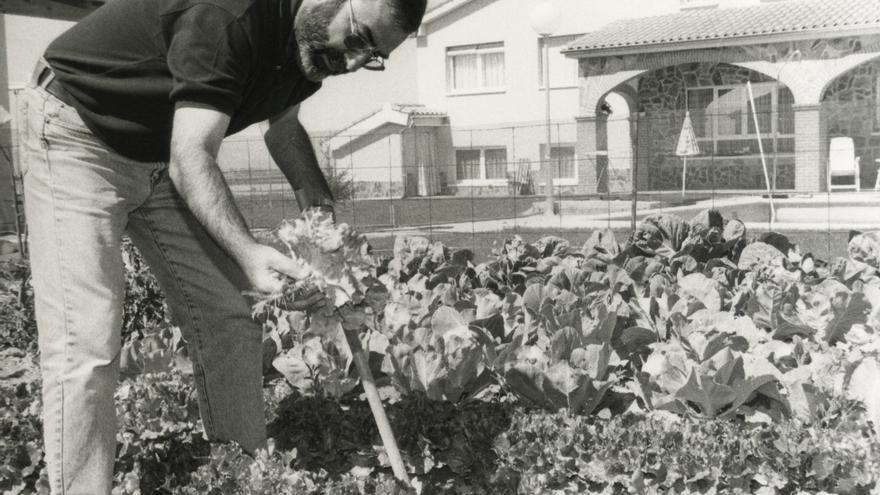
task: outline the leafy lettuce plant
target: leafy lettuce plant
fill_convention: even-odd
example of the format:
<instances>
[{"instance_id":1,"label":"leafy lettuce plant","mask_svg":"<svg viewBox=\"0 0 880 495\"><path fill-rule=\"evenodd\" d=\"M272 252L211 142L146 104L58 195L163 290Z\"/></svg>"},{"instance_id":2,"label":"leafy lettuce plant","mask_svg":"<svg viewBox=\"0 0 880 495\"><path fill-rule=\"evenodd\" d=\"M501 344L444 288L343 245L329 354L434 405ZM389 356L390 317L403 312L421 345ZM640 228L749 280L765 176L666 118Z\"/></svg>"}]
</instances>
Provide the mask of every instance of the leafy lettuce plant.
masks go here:
<instances>
[{"instance_id":1,"label":"leafy lettuce plant","mask_svg":"<svg viewBox=\"0 0 880 495\"><path fill-rule=\"evenodd\" d=\"M335 224L330 214L321 210L311 209L304 212L302 216L292 221L283 221L277 232L278 238L288 247L290 256L302 266L302 273L292 282L294 291L303 288L313 287L325 293L331 302L337 307L350 302L356 304L362 302L371 284L375 279L375 261L369 252L369 247L365 237L357 234L345 223Z\"/></svg>"},{"instance_id":2,"label":"leafy lettuce plant","mask_svg":"<svg viewBox=\"0 0 880 495\"><path fill-rule=\"evenodd\" d=\"M652 351L641 370L640 382L642 398L650 408L667 410L709 418L728 418L740 413L753 414L741 408L748 405L758 405L765 417L778 418L789 414L788 402L781 393L782 373L766 358L749 351L750 347L768 339L767 335L755 327L751 320L726 314L704 311L699 313L675 335L667 341L651 344Z\"/></svg>"},{"instance_id":3,"label":"leafy lettuce plant","mask_svg":"<svg viewBox=\"0 0 880 495\"><path fill-rule=\"evenodd\" d=\"M620 380L616 372L622 362L608 341L602 342L590 339L579 330L572 327L565 327L552 335L546 345L517 345L506 350L503 356L495 361L496 370L502 374L504 382L516 395L535 405L553 411L564 408L575 414L590 414L596 411L608 392Z\"/></svg>"},{"instance_id":4,"label":"leafy lettuce plant","mask_svg":"<svg viewBox=\"0 0 880 495\"><path fill-rule=\"evenodd\" d=\"M475 396L493 382L487 366L484 345L492 345L489 337L478 338L482 330L472 329L459 312L448 306L440 306L431 314L429 325L403 329L392 339L382 369L390 375L393 384L402 394L423 393L430 399L459 402Z\"/></svg>"},{"instance_id":5,"label":"leafy lettuce plant","mask_svg":"<svg viewBox=\"0 0 880 495\"><path fill-rule=\"evenodd\" d=\"M345 223L336 224L329 213L313 209L305 211L300 218L283 222L275 233L275 240L287 249L290 257L299 264L300 272L295 279L288 279L280 293L259 298L253 309L254 316L264 323L264 361L287 378L292 385L302 390L338 398L354 388L358 381L350 377L351 353L344 338L343 327L363 332L385 306L389 293L383 282L376 277L377 264L364 237L357 234Z\"/></svg>"},{"instance_id":6,"label":"leafy lettuce plant","mask_svg":"<svg viewBox=\"0 0 880 495\"><path fill-rule=\"evenodd\" d=\"M285 377L288 382L302 393L339 399L356 387L359 379L351 373L352 355L341 332L335 332L333 339L316 335L308 335L300 342L295 343L291 348L280 354L273 361L273 366Z\"/></svg>"}]
</instances>

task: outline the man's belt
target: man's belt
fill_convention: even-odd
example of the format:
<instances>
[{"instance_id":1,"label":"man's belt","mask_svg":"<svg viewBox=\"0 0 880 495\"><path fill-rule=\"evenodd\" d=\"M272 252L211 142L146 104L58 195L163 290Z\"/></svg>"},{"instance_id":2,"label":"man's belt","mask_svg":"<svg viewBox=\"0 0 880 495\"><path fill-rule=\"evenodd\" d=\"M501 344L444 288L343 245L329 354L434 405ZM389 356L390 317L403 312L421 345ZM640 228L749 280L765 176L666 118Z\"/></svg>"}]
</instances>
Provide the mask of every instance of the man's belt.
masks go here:
<instances>
[{"instance_id":1,"label":"man's belt","mask_svg":"<svg viewBox=\"0 0 880 495\"><path fill-rule=\"evenodd\" d=\"M40 59L37 64L34 75L34 84L38 87L42 88L62 102L73 107L73 99L56 77L55 73L45 60Z\"/></svg>"}]
</instances>

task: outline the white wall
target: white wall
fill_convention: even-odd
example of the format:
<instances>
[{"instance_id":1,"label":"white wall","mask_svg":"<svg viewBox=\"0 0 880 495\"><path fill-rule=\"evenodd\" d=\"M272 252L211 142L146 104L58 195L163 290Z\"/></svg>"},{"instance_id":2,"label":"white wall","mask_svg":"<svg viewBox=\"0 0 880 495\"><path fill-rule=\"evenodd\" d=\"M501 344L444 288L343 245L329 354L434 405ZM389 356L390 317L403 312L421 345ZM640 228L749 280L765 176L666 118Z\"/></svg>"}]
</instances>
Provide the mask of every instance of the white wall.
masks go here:
<instances>
[{"instance_id":1,"label":"white wall","mask_svg":"<svg viewBox=\"0 0 880 495\"><path fill-rule=\"evenodd\" d=\"M454 149L491 145L507 146L508 172L516 170L521 160L529 160L534 172L539 170L546 142L545 111L545 93L540 75L540 38L529 25L529 16L540 0L474 0L426 26L418 44L419 96L421 102L446 111L453 129L451 136ZM504 42L506 87L503 92L490 94L449 95L447 91L447 48L455 46ZM679 0L552 0L561 17L560 24L553 36L580 35L599 29L612 22L627 17L640 17L678 12ZM550 87L551 141L562 145L574 145L576 138L575 120L579 112L579 90L576 83L569 87ZM629 154L622 149L630 145L626 123L615 123L611 129L616 155L623 161L630 160ZM447 156L446 170L451 183L455 183L455 159L453 153ZM502 132L487 132L480 128L502 128ZM458 185L482 185L474 181L469 181ZM577 157L581 166L587 163L585 157ZM561 62L550 55L551 64Z\"/></svg>"},{"instance_id":2,"label":"white wall","mask_svg":"<svg viewBox=\"0 0 880 495\"><path fill-rule=\"evenodd\" d=\"M336 161L335 165L338 170L345 170L349 172L352 179L357 182L402 182L402 148L401 135L395 133L359 148L352 153Z\"/></svg>"},{"instance_id":3,"label":"white wall","mask_svg":"<svg viewBox=\"0 0 880 495\"><path fill-rule=\"evenodd\" d=\"M615 93L611 93L606 97L606 101L611 105L613 112L609 117L607 123L608 165L610 169L630 169L631 167L633 152L630 131L630 114L628 106L625 100L619 95Z\"/></svg>"},{"instance_id":4,"label":"white wall","mask_svg":"<svg viewBox=\"0 0 880 495\"><path fill-rule=\"evenodd\" d=\"M423 103L446 110L454 127L544 121L544 91L539 89L539 38L529 25L529 15L539 0L475 0L426 26L426 36L420 37L418 60L419 99ZM502 93L459 96L449 96L446 90L446 47L500 41L505 43L506 90ZM613 21L626 17L638 17L677 12L679 7L678 0L553 0L563 19L554 35L581 34L596 30ZM551 119L573 121L578 109L578 88L551 89Z\"/></svg>"},{"instance_id":5,"label":"white wall","mask_svg":"<svg viewBox=\"0 0 880 495\"><path fill-rule=\"evenodd\" d=\"M29 81L35 64L51 41L75 23L67 21L62 21L22 16L4 15L6 26L5 48L8 62L8 88L14 90L24 87Z\"/></svg>"}]
</instances>

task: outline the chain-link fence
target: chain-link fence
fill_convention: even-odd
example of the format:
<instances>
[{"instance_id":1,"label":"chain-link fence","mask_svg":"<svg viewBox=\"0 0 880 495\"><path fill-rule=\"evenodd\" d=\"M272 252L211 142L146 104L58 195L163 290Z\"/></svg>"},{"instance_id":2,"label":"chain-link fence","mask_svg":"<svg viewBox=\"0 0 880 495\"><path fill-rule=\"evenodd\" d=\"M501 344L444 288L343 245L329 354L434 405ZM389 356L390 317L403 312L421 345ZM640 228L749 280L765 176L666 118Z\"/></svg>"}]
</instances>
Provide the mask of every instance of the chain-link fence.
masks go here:
<instances>
[{"instance_id":1,"label":"chain-link fence","mask_svg":"<svg viewBox=\"0 0 880 495\"><path fill-rule=\"evenodd\" d=\"M763 110L758 102L756 111L689 112L699 151L696 156L679 156L676 149L687 113L685 109L608 120L598 132L603 138L594 151L586 146L576 123L551 123L551 146L546 145L546 125L534 123L493 127L457 128L446 126L386 128L367 134L326 136L314 142L324 168L339 193L338 217L368 234L377 250L389 250L396 234L418 234L485 255L502 238L517 234L529 239L555 234L580 244L597 228L612 228L624 239L638 220L652 213L674 213L688 220L707 208L719 209L726 217L742 219L755 233L770 230L786 233L808 250L826 258L844 253L850 230L875 228L879 196L872 193L876 181L878 148L872 136L840 136L824 130L823 142L795 144L794 118L789 110ZM234 172L225 167L244 214L255 228L271 228L299 212L284 178L269 161L254 160ZM828 167L834 168L833 186L859 183L859 193L855 187L827 192ZM555 215L546 215L548 176ZM839 136L850 142L850 151L833 149ZM797 174L810 174L809 180L798 180ZM808 161L809 171L799 161Z\"/></svg>"},{"instance_id":2,"label":"chain-link fence","mask_svg":"<svg viewBox=\"0 0 880 495\"><path fill-rule=\"evenodd\" d=\"M716 208L727 218L740 218L753 233L772 230L787 234L805 249L827 259L844 253L850 230L877 229L880 195L874 193L880 149L880 139L872 132L856 133L864 116L852 115L853 122L842 122L840 116L827 120L816 142L798 142L791 113L776 106L768 111L757 105L736 110L700 111L698 106L665 112L642 113L621 118L611 115L598 127L586 129L573 122L551 122L549 147L546 124L530 123L492 127L457 128L447 125L384 126L370 133L315 136L313 146L338 200L337 217L367 235L378 252L389 251L397 234L422 235L451 246L471 248L482 258L504 237L519 235L531 240L547 235L562 236L575 244L583 243L596 229L612 228L623 240L639 220L653 213L673 213L688 220L707 208ZM222 147L219 161L244 216L254 229L270 229L299 213L291 187L272 161L258 131L228 138ZM676 149L688 114L699 154L685 157ZM4 192L3 207L7 217L14 216L16 195ZM860 185L829 192L826 181L829 168L834 171L832 186ZM15 144L3 148L14 164ZM548 194L555 214L547 214ZM15 231L9 221L4 234Z\"/></svg>"}]
</instances>

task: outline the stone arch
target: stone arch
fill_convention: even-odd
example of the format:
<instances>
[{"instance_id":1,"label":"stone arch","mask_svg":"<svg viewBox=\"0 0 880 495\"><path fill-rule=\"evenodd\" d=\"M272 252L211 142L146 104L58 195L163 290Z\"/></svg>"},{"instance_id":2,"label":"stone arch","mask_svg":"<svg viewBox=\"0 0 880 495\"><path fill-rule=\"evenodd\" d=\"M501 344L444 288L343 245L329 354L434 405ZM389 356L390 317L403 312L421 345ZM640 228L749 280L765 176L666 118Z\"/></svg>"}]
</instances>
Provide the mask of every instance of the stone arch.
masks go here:
<instances>
[{"instance_id":1,"label":"stone arch","mask_svg":"<svg viewBox=\"0 0 880 495\"><path fill-rule=\"evenodd\" d=\"M628 83L633 79L629 79L605 92L597 101L597 107L593 110L597 113L600 113L602 104L611 93L614 93L618 95L626 102L630 116L638 111L638 93L636 89Z\"/></svg>"},{"instance_id":2,"label":"stone arch","mask_svg":"<svg viewBox=\"0 0 880 495\"><path fill-rule=\"evenodd\" d=\"M816 103L823 101L828 91L836 81L861 67L871 65L869 64L880 65L880 53L864 53L852 55L832 61L822 61L824 66L823 76L821 79L821 85L816 88L817 95Z\"/></svg>"},{"instance_id":3,"label":"stone arch","mask_svg":"<svg viewBox=\"0 0 880 495\"><path fill-rule=\"evenodd\" d=\"M621 67L605 67L610 73L591 76L582 81L581 129L584 144L583 155L594 166L590 169L597 192L621 192L631 190L635 166L635 187L641 190L671 190L681 187L681 167L668 157L674 157L674 148L684 115L684 92L691 87L743 83L747 80L754 82L774 82L772 66L754 66L746 62L732 63L719 61L716 54L696 52L692 54L684 53L663 54L656 60L644 58L644 64L637 69L625 70ZM608 119L600 110L601 103L612 93L620 95L628 104L632 117L629 122L629 153L623 158L611 156L615 152ZM695 184L695 189L715 188L714 164L702 164L697 159L693 167L688 169L688 184ZM732 177L731 181L739 180L736 171L740 163L725 164L731 171L722 170L722 177ZM744 184L731 184L731 188L756 188L756 182L750 177ZM634 80L639 82L635 85L628 84ZM657 93L649 98L650 92Z\"/></svg>"},{"instance_id":4,"label":"stone arch","mask_svg":"<svg viewBox=\"0 0 880 495\"><path fill-rule=\"evenodd\" d=\"M599 107L606 95L618 88L624 86L625 83L648 71L642 70L633 70L631 71L623 71L607 75L592 75L581 79L581 117L594 117L600 114ZM635 90L633 89L632 95L636 100Z\"/></svg>"},{"instance_id":5,"label":"stone arch","mask_svg":"<svg viewBox=\"0 0 880 495\"><path fill-rule=\"evenodd\" d=\"M637 77L643 71L627 71L609 75L592 77L589 85L582 84L582 115L578 117L579 126L578 155L584 157L586 180L590 192L621 192L630 190L634 135L631 116L638 112L638 95L636 89L628 83ZM611 93L617 94L627 108L625 112L618 109L618 113L628 116L625 120L616 119L612 112L610 120L608 111L603 111L602 106Z\"/></svg>"},{"instance_id":6,"label":"stone arch","mask_svg":"<svg viewBox=\"0 0 880 495\"><path fill-rule=\"evenodd\" d=\"M860 57L860 63L841 64L837 69L847 68L830 72L819 96L820 105L823 121L825 140L829 142L834 137L848 137L852 139L855 147L855 156L859 156L860 170L859 184L864 188L872 188L877 184L878 164L876 160L880 159L880 113L880 97L877 86L880 75L880 54L870 54L870 57Z\"/></svg>"}]
</instances>

